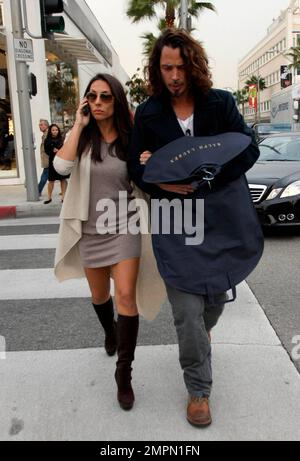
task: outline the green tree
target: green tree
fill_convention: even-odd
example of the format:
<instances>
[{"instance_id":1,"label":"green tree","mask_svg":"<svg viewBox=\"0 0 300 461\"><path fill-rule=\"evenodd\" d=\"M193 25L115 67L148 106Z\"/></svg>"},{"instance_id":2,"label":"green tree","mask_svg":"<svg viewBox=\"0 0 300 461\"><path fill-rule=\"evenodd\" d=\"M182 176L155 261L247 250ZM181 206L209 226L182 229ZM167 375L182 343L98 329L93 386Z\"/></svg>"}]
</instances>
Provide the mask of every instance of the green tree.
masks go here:
<instances>
[{"instance_id":1,"label":"green tree","mask_svg":"<svg viewBox=\"0 0 300 461\"><path fill-rule=\"evenodd\" d=\"M165 10L165 17L166 25L169 29L175 26L176 17L179 18L179 11L181 0L129 0L129 3L127 11L127 16L132 19L132 22L139 22L146 19L152 19L157 17L156 11L159 7L163 7ZM215 11L215 7L212 3L200 2L198 4L196 0L189 0L189 14L194 17L198 17L201 12L205 9Z\"/></svg>"},{"instance_id":2,"label":"green tree","mask_svg":"<svg viewBox=\"0 0 300 461\"><path fill-rule=\"evenodd\" d=\"M242 106L242 114L244 117L245 109L245 105L248 101L248 90L245 88L241 89L243 90L238 90L235 92L233 92L233 96L235 97L238 107Z\"/></svg>"},{"instance_id":3,"label":"green tree","mask_svg":"<svg viewBox=\"0 0 300 461\"><path fill-rule=\"evenodd\" d=\"M147 85L146 81L139 75L140 69L138 68L136 72L132 77L131 80L126 83L127 88L128 87L131 100L136 103L140 104L147 99L148 96Z\"/></svg>"},{"instance_id":4,"label":"green tree","mask_svg":"<svg viewBox=\"0 0 300 461\"><path fill-rule=\"evenodd\" d=\"M149 32L144 34L139 38L142 38L143 40L143 53L146 57L150 56L151 53L157 39L157 35L156 37L153 33Z\"/></svg>"},{"instance_id":5,"label":"green tree","mask_svg":"<svg viewBox=\"0 0 300 461\"><path fill-rule=\"evenodd\" d=\"M143 53L146 57L150 56L150 55L155 44L157 40L159 34L160 33L165 29L166 29L166 20L164 19L160 19L158 26L159 33L158 32L157 36L152 33L145 33L140 37L144 40L143 45L143 49L144 47Z\"/></svg>"},{"instance_id":6,"label":"green tree","mask_svg":"<svg viewBox=\"0 0 300 461\"><path fill-rule=\"evenodd\" d=\"M266 89L266 86L265 79L259 76L258 77L254 75L253 74L245 83L245 88L248 89L249 85L258 85L259 82L259 90L262 91Z\"/></svg>"},{"instance_id":7,"label":"green tree","mask_svg":"<svg viewBox=\"0 0 300 461\"><path fill-rule=\"evenodd\" d=\"M295 69L297 73L297 75L299 75L300 69L300 39L298 39L298 45L294 47L291 47L288 53L285 54L285 55L291 62L291 63L288 67L291 69Z\"/></svg>"},{"instance_id":8,"label":"green tree","mask_svg":"<svg viewBox=\"0 0 300 461\"><path fill-rule=\"evenodd\" d=\"M249 90L249 86L252 85L256 85L256 87L260 89L257 93L257 107L255 115L255 119L259 124L260 120L260 99L259 95L266 87L265 79L259 76L253 75L245 82L246 84L245 88L248 92Z\"/></svg>"}]
</instances>

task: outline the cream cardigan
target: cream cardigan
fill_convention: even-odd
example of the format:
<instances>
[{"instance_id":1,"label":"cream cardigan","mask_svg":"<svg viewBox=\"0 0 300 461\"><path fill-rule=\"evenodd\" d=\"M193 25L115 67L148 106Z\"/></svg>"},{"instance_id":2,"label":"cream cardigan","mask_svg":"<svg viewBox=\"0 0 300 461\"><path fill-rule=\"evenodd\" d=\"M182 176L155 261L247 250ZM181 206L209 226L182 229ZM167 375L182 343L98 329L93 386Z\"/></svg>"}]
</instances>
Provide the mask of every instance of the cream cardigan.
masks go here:
<instances>
[{"instance_id":1,"label":"cream cardigan","mask_svg":"<svg viewBox=\"0 0 300 461\"><path fill-rule=\"evenodd\" d=\"M55 275L60 282L70 279L85 277L84 269L81 260L78 247L78 243L82 236L82 222L88 220L89 205L90 181L91 151L82 156L81 160L70 161L64 160L56 156L54 160L54 167L59 174L63 175L67 175L71 174L60 217L61 219L58 241L55 258ZM163 302L166 300L166 293L164 284L158 272L156 262L152 250L151 235L142 235L142 251L140 268L137 289L137 300L139 311L147 320L153 320L157 315ZM144 192L137 191L141 199Z\"/></svg>"}]
</instances>

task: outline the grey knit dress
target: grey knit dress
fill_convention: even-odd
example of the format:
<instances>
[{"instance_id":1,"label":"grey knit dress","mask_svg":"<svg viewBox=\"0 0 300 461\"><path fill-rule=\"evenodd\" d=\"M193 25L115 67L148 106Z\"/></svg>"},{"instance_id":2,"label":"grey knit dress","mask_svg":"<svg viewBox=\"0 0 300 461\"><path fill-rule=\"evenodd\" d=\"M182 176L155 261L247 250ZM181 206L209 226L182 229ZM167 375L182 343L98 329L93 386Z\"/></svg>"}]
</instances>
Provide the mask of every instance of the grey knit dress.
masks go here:
<instances>
[{"instance_id":1,"label":"grey knit dress","mask_svg":"<svg viewBox=\"0 0 300 461\"><path fill-rule=\"evenodd\" d=\"M128 222L138 221L137 211L127 211L134 198L129 180L126 161L122 161L115 155L115 151L109 153L109 144L102 141L101 146L101 154L104 161L95 163L92 159L91 166L90 189L89 216L88 221L83 223L82 234L82 238L79 243L79 250L84 268L96 268L107 267L128 259L139 258L141 253L141 238L140 234L134 235L128 229Z\"/></svg>"}]
</instances>

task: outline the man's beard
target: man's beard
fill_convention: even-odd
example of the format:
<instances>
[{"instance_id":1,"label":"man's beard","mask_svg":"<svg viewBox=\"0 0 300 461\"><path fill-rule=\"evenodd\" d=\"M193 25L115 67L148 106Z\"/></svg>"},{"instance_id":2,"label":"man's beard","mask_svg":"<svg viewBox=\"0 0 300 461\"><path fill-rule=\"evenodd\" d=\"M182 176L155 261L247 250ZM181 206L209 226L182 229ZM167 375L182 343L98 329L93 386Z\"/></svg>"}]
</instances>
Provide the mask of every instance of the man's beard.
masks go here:
<instances>
[{"instance_id":1,"label":"man's beard","mask_svg":"<svg viewBox=\"0 0 300 461\"><path fill-rule=\"evenodd\" d=\"M178 90L174 91L171 92L171 97L174 98L178 98L180 97L182 93L181 92L179 88Z\"/></svg>"}]
</instances>

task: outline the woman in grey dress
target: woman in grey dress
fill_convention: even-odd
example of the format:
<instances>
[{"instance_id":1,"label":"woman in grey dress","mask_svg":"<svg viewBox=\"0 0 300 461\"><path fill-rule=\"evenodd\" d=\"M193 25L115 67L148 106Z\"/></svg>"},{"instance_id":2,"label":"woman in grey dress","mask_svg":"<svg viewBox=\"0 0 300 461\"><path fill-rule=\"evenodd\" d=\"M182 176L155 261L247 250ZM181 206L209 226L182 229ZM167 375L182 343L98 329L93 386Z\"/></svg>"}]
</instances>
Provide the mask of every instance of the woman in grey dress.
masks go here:
<instances>
[{"instance_id":1,"label":"woman in grey dress","mask_svg":"<svg viewBox=\"0 0 300 461\"><path fill-rule=\"evenodd\" d=\"M79 243L79 252L91 292L94 309L105 331L105 348L108 355L114 355L117 349L118 357L115 377L118 388L118 400L123 409L128 410L132 408L134 401L134 395L131 384L131 374L138 333L139 317L136 302L136 284L138 275L141 241L140 234L134 235L125 229L129 221L137 218L136 212L127 211L133 198L127 167L128 148L132 125L132 119L123 87L117 79L107 74L98 74L89 84L84 97L77 111L75 124L64 145L57 154L57 162L61 159L66 162L82 161L82 156L91 155L90 182L89 217L82 225L82 237ZM113 304L110 294L110 277L114 278L115 288L115 298L118 314L117 322L115 322ZM106 206L108 202L111 207L108 214ZM115 208L116 212L115 216L110 211ZM79 176L81 182L86 180Z\"/></svg>"}]
</instances>

